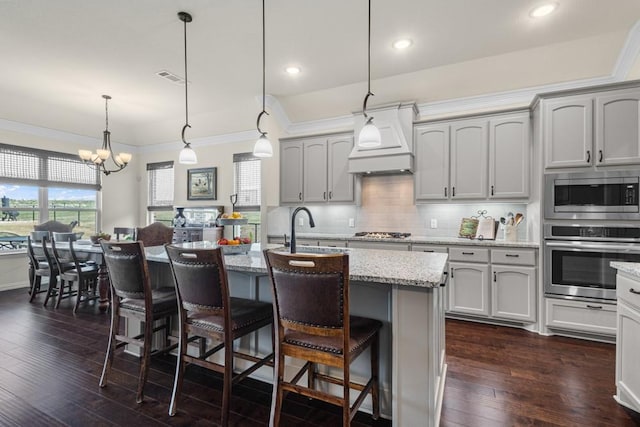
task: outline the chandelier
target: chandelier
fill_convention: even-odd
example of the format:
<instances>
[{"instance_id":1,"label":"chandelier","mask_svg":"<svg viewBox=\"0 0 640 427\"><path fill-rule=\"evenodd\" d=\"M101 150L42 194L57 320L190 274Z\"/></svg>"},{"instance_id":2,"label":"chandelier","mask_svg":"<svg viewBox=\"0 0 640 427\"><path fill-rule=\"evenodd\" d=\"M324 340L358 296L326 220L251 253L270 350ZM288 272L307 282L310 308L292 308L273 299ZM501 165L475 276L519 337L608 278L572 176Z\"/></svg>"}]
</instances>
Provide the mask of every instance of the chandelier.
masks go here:
<instances>
[{"instance_id":1,"label":"chandelier","mask_svg":"<svg viewBox=\"0 0 640 427\"><path fill-rule=\"evenodd\" d=\"M84 163L90 166L95 167L106 175L116 172L118 172L125 168L132 159L132 154L124 152L121 152L114 156L111 146L110 133L108 129L108 101L112 97L108 95L101 95L105 100L105 113L106 117L105 124L105 129L103 133L103 142L101 148L97 149L95 153L90 150L78 150L79 156ZM108 167L106 163L110 158L115 168Z\"/></svg>"}]
</instances>

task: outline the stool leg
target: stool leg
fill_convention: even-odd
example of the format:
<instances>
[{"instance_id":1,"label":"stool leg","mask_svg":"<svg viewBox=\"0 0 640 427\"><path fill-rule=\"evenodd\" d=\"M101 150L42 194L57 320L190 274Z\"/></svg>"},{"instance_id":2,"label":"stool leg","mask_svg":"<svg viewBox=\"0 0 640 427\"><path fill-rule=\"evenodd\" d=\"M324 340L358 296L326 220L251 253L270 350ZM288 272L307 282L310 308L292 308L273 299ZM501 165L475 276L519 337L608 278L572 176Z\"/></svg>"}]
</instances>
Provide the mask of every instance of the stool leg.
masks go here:
<instances>
[{"instance_id":1,"label":"stool leg","mask_svg":"<svg viewBox=\"0 0 640 427\"><path fill-rule=\"evenodd\" d=\"M188 335L184 328L183 323L181 320L179 326L180 330L179 339L178 354L174 384L170 406L169 411L169 416L175 416L177 409L177 402L180 396L181 392L184 374L185 366L183 357L187 354Z\"/></svg>"},{"instance_id":2,"label":"stool leg","mask_svg":"<svg viewBox=\"0 0 640 427\"><path fill-rule=\"evenodd\" d=\"M136 403L142 403L144 395L144 387L147 379L150 362L150 356L152 343L153 327L153 321L148 317L144 324L144 337L143 354L141 364L138 386L136 398Z\"/></svg>"},{"instance_id":3,"label":"stool leg","mask_svg":"<svg viewBox=\"0 0 640 427\"><path fill-rule=\"evenodd\" d=\"M107 379L113 360L114 353L116 348L116 336L119 331L119 323L120 319L118 302L116 301L112 309L111 316L111 325L108 345L105 357L105 360L101 377L99 384L101 388L105 387L107 383Z\"/></svg>"},{"instance_id":4,"label":"stool leg","mask_svg":"<svg viewBox=\"0 0 640 427\"><path fill-rule=\"evenodd\" d=\"M280 353L279 349L276 349L276 353L274 371L274 380L272 396L272 401L270 413L270 418L269 427L275 427L279 426L280 415L282 406L283 395L282 386L282 382L284 379L284 356Z\"/></svg>"},{"instance_id":5,"label":"stool leg","mask_svg":"<svg viewBox=\"0 0 640 427\"><path fill-rule=\"evenodd\" d=\"M371 392L372 396L372 416L374 420L378 419L380 414L379 393L379 335L377 332L372 341L371 348L371 364L372 384L372 388Z\"/></svg>"}]
</instances>

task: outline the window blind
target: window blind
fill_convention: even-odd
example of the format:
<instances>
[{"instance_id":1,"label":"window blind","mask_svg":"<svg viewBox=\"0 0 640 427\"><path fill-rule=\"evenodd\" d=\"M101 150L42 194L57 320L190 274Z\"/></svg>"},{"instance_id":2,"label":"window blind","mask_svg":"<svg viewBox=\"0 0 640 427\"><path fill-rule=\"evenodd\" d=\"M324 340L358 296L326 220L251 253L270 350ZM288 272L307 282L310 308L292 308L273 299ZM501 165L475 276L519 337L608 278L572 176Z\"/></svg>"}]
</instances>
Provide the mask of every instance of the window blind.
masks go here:
<instances>
[{"instance_id":1,"label":"window blind","mask_svg":"<svg viewBox=\"0 0 640 427\"><path fill-rule=\"evenodd\" d=\"M174 188L174 161L165 162L151 163L147 164L147 169L149 186L148 197L148 210L173 210Z\"/></svg>"},{"instance_id":2,"label":"window blind","mask_svg":"<svg viewBox=\"0 0 640 427\"><path fill-rule=\"evenodd\" d=\"M86 188L96 190L101 190L100 172L94 168L86 165L75 155L31 148L15 146L6 144L0 144L0 179L24 185L35 185L45 187Z\"/></svg>"},{"instance_id":3,"label":"window blind","mask_svg":"<svg viewBox=\"0 0 640 427\"><path fill-rule=\"evenodd\" d=\"M236 208L246 211L259 211L261 203L261 164L260 159L256 157L251 153L236 153L233 158L234 164L234 192L237 196Z\"/></svg>"}]
</instances>

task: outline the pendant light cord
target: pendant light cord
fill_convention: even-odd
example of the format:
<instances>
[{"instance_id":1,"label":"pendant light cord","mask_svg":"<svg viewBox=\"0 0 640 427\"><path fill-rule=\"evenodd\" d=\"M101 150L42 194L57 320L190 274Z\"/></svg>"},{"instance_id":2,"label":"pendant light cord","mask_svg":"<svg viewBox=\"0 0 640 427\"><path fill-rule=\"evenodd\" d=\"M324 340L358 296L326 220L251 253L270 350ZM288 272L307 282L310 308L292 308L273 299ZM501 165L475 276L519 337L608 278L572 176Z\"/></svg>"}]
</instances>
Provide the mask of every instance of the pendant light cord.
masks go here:
<instances>
[{"instance_id":1,"label":"pendant light cord","mask_svg":"<svg viewBox=\"0 0 640 427\"><path fill-rule=\"evenodd\" d=\"M258 117L256 126L259 133L264 136L268 133L263 131L260 128L260 122L261 118L264 114L269 115L266 111L265 102L266 94L265 96L266 78L266 38L265 33L266 35L265 12L265 0L262 0L262 65L262 110Z\"/></svg>"},{"instance_id":2,"label":"pendant light cord","mask_svg":"<svg viewBox=\"0 0 640 427\"><path fill-rule=\"evenodd\" d=\"M363 104L363 114L365 118L371 120L366 112L367 102L369 97L375 95L371 91L371 0L369 0L368 3L368 88L367 93L364 99Z\"/></svg>"},{"instance_id":3,"label":"pendant light cord","mask_svg":"<svg viewBox=\"0 0 640 427\"><path fill-rule=\"evenodd\" d=\"M186 129L192 127L189 125L188 114L188 75L187 52L187 23L192 21L192 16L185 12L180 12L178 15L184 24L184 59L185 81L185 125L183 126L181 134L182 140L186 147L190 147L190 143L185 140L185 133Z\"/></svg>"},{"instance_id":4,"label":"pendant light cord","mask_svg":"<svg viewBox=\"0 0 640 427\"><path fill-rule=\"evenodd\" d=\"M105 123L106 127L105 131L108 131L108 97L105 97Z\"/></svg>"}]
</instances>

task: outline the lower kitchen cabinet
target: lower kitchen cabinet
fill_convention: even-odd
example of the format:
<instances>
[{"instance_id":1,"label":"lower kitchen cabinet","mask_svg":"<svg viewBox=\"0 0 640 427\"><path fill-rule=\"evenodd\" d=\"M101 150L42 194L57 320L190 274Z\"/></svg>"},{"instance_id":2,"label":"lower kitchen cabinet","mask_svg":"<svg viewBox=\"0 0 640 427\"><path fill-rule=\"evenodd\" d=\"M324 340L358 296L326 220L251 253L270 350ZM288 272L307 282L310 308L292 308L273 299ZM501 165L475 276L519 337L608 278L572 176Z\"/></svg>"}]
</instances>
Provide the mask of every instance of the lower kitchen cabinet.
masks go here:
<instances>
[{"instance_id":1,"label":"lower kitchen cabinet","mask_svg":"<svg viewBox=\"0 0 640 427\"><path fill-rule=\"evenodd\" d=\"M449 308L450 312L455 313L489 316L490 311L489 306L489 269L488 265L477 264L473 263L455 262L451 261L449 264L450 274L449 285Z\"/></svg>"},{"instance_id":2,"label":"lower kitchen cabinet","mask_svg":"<svg viewBox=\"0 0 640 427\"><path fill-rule=\"evenodd\" d=\"M491 293L492 297L491 306L491 317L526 322L536 322L536 270L534 267L516 266L496 266L492 265L492 276Z\"/></svg>"},{"instance_id":3,"label":"lower kitchen cabinet","mask_svg":"<svg viewBox=\"0 0 640 427\"><path fill-rule=\"evenodd\" d=\"M638 294L640 287L640 280L632 279L618 273L617 278L617 323L618 333L616 343L616 381L617 391L614 397L619 403L636 411L640 412L640 369L638 369L638 357L640 353L640 294Z\"/></svg>"},{"instance_id":4,"label":"lower kitchen cabinet","mask_svg":"<svg viewBox=\"0 0 640 427\"><path fill-rule=\"evenodd\" d=\"M553 329L557 329L608 336L616 336L616 305L603 303L578 301L563 299L546 298L546 327Z\"/></svg>"}]
</instances>

